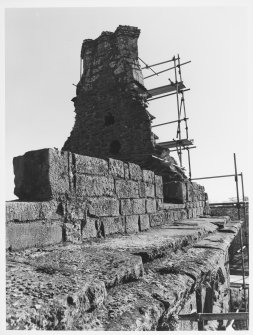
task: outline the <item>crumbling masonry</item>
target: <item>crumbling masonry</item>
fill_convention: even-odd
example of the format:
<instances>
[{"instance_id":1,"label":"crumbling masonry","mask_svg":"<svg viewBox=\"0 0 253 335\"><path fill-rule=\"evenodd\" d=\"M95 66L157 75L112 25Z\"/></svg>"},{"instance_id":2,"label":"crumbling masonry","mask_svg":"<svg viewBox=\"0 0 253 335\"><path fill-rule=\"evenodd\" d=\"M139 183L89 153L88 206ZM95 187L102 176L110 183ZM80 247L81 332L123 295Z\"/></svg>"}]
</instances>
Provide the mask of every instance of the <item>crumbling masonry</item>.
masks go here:
<instances>
[{"instance_id":1,"label":"crumbling masonry","mask_svg":"<svg viewBox=\"0 0 253 335\"><path fill-rule=\"evenodd\" d=\"M6 210L7 288L7 329L87 330L153 330L198 329L197 322L179 321L178 314L199 311L222 313L229 311L229 248L240 228L240 222L230 222L229 217L217 218L208 217L209 209L207 197L203 187L188 180L167 153L155 144L155 137L151 130L151 116L148 112L146 102L147 95L137 57L137 40L140 32L137 28L120 25L114 33L105 32L95 40L85 40L82 47L83 74L77 87L77 95L74 99L76 118L74 127L62 150L46 149L31 151L14 158L15 193L20 200L7 202ZM222 322L210 321L205 324L205 329L220 329Z\"/></svg>"}]
</instances>

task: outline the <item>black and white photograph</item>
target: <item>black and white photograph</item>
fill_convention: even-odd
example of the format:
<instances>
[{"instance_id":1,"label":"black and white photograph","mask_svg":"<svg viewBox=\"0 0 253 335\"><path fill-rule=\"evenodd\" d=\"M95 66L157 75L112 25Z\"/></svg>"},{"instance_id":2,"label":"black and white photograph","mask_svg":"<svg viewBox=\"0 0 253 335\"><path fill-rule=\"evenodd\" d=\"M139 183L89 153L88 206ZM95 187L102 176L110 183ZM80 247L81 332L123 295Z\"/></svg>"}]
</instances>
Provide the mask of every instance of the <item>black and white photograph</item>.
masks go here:
<instances>
[{"instance_id":1,"label":"black and white photograph","mask_svg":"<svg viewBox=\"0 0 253 335\"><path fill-rule=\"evenodd\" d=\"M168 331L223 331L247 333L252 329L249 266L251 235L249 205L252 189L250 143L252 119L252 36L252 5L250 1L140 1L2 1L2 83L1 98L2 207L2 285L3 308L1 312L1 334L21 330L27 334L38 331L116 331L121 332Z\"/></svg>"}]
</instances>

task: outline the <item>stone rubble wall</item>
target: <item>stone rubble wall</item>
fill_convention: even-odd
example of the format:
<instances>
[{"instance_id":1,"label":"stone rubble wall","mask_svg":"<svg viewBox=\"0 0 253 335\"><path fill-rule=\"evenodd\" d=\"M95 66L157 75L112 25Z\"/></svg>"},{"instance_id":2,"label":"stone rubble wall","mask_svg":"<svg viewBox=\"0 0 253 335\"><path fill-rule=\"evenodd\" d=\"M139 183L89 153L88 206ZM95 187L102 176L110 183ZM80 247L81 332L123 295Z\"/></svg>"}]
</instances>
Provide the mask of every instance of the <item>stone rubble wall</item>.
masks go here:
<instances>
[{"instance_id":1,"label":"stone rubble wall","mask_svg":"<svg viewBox=\"0 0 253 335\"><path fill-rule=\"evenodd\" d=\"M105 237L114 233L132 234L165 224L170 224L178 220L197 217L206 212L207 204L204 189L196 184L192 184L190 195L185 196L185 185L179 181L177 185L178 191L177 198L182 204L163 204L163 188L162 177L156 175L151 171L142 169L134 163L128 163L110 158L106 160L98 158L79 155L54 149L43 149L29 152L24 155L14 158L15 188L15 194L19 197L19 201L7 202L6 209L7 233L6 248L19 249L57 243L64 241L81 242L87 239ZM189 189L189 182L186 187Z\"/></svg>"}]
</instances>

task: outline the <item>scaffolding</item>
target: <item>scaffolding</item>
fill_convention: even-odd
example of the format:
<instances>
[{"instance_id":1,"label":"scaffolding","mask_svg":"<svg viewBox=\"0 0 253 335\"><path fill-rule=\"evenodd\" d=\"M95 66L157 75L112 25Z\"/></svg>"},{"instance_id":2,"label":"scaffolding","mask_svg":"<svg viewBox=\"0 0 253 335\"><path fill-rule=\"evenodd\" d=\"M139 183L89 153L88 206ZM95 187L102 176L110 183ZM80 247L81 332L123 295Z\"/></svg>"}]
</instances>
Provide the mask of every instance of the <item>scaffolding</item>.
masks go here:
<instances>
[{"instance_id":1,"label":"scaffolding","mask_svg":"<svg viewBox=\"0 0 253 335\"><path fill-rule=\"evenodd\" d=\"M180 61L180 57L179 55L175 56L171 59L161 62L155 64L149 65L145 62L139 57L139 59L144 65L141 70L150 70L154 73L143 78L146 79L153 77L171 70L173 71L174 78L173 82L169 77L170 85L166 85L147 90L149 94L148 102L159 99L174 95L176 96L177 110L177 119L175 120L153 125L152 128L163 126L175 123L177 124L176 138L169 141L157 143L158 146L165 149L169 149L169 152L177 152L179 160L180 167L182 168L182 152L186 149L188 160L189 177L191 180L191 172L190 149L197 148L193 144L193 139L189 139L188 126L188 118L186 114L185 99L184 92L191 90L185 86L182 77L182 72L181 67L191 62L192 61L188 61L181 63ZM171 63L174 65L161 71L156 72L153 68L160 65L166 64ZM185 127L185 131L183 135L181 122L184 122Z\"/></svg>"},{"instance_id":2,"label":"scaffolding","mask_svg":"<svg viewBox=\"0 0 253 335\"><path fill-rule=\"evenodd\" d=\"M237 216L239 221L241 221L241 213L240 209L242 208L244 213L244 223L247 230L248 228L246 224L247 223L246 214L246 204L244 190L243 173L237 173L237 166L236 155L234 152L233 156L234 160L234 174L220 175L216 176L212 176L193 178L190 180L201 180L208 179L234 177L236 188L236 197L237 201L234 203L230 203L231 206L236 205L237 211ZM243 282L242 286L245 305L245 312L247 312L249 303L246 291L250 288L246 285L245 276L245 264L244 251L243 251L245 247L243 241L242 228L241 226L240 233L240 244L241 264L242 282ZM240 201L239 188L239 184L238 177L242 178L241 179L241 183L242 201ZM248 313L244 313L246 322L248 329ZM246 241L247 255L249 262L249 247ZM224 203L213 203L213 205L224 205ZM226 202L225 205L229 205ZM229 314L233 315L230 312ZM236 319L232 318L234 320ZM248 241L248 236L247 239Z\"/></svg>"}]
</instances>

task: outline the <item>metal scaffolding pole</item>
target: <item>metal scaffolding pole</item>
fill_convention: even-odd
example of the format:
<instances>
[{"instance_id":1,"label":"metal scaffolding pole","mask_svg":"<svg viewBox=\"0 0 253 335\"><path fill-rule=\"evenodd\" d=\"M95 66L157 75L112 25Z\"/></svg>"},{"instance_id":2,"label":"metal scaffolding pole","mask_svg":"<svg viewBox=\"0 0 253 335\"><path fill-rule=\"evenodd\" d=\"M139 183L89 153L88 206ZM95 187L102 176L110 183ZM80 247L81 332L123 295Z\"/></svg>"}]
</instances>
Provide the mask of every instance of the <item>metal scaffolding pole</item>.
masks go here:
<instances>
[{"instance_id":1,"label":"metal scaffolding pole","mask_svg":"<svg viewBox=\"0 0 253 335\"><path fill-rule=\"evenodd\" d=\"M241 250L242 268L243 286L244 295L245 307L246 312L247 310L246 291L245 280L245 269L243 247L243 239L242 232L242 228L241 226L240 233L240 240ZM238 185L238 178L237 169L236 156L234 152L234 160L235 178L236 188L237 200L238 218L239 221L241 219L240 210L239 190Z\"/></svg>"},{"instance_id":2,"label":"metal scaffolding pole","mask_svg":"<svg viewBox=\"0 0 253 335\"><path fill-rule=\"evenodd\" d=\"M177 103L178 121L177 136L176 136L181 142L181 126L180 121L181 117L180 113L179 96L178 84L177 73L177 66L176 59L174 56L174 71L175 79L176 89ZM180 164L180 167L182 167L182 155L181 146L180 144L178 151L179 160Z\"/></svg>"}]
</instances>

